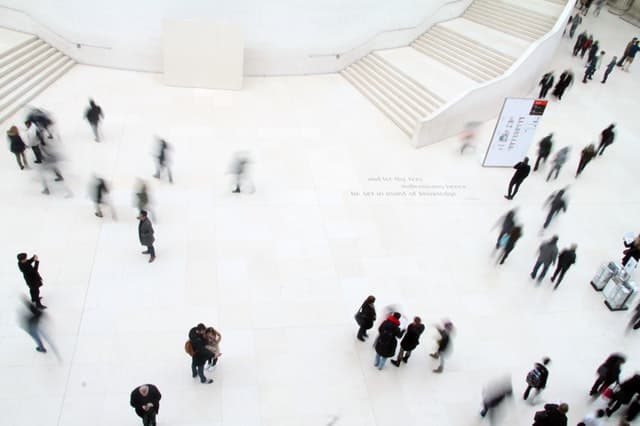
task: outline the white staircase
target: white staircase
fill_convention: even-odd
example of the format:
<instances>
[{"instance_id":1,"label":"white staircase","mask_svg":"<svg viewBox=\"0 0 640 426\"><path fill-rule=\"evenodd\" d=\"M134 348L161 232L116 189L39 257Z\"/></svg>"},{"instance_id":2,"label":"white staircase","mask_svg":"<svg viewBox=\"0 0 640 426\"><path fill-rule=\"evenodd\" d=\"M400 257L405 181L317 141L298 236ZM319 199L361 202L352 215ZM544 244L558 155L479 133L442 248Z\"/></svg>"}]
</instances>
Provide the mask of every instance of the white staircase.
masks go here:
<instances>
[{"instance_id":1,"label":"white staircase","mask_svg":"<svg viewBox=\"0 0 640 426\"><path fill-rule=\"evenodd\" d=\"M555 24L557 18L556 17L536 12L527 8L518 6L513 3L502 0L475 0L467 9L463 15L464 18L526 40L534 41L550 31Z\"/></svg>"},{"instance_id":2,"label":"white staircase","mask_svg":"<svg viewBox=\"0 0 640 426\"><path fill-rule=\"evenodd\" d=\"M34 36L0 53L0 123L4 122L70 69L75 64L73 60L38 38Z\"/></svg>"},{"instance_id":3,"label":"white staircase","mask_svg":"<svg viewBox=\"0 0 640 426\"><path fill-rule=\"evenodd\" d=\"M413 42L411 46L422 53L435 59L477 82L482 82L493 79L505 72L516 59L482 44L477 41L456 32L444 26L436 25Z\"/></svg>"},{"instance_id":4,"label":"white staircase","mask_svg":"<svg viewBox=\"0 0 640 426\"><path fill-rule=\"evenodd\" d=\"M443 104L444 100L430 91L413 79L402 72L375 53L371 53L343 70L341 74L404 132L409 136L413 135L418 120L427 116Z\"/></svg>"}]
</instances>

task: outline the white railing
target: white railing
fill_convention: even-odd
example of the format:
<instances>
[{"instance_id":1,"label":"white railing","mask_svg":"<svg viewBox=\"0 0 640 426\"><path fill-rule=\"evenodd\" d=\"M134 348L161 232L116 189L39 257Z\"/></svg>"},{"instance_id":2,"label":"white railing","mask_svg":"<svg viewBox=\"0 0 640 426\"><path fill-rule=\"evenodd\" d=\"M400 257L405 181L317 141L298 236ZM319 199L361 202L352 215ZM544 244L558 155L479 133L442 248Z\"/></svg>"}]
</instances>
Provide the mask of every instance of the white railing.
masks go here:
<instances>
[{"instance_id":1,"label":"white railing","mask_svg":"<svg viewBox=\"0 0 640 426\"><path fill-rule=\"evenodd\" d=\"M551 31L531 44L524 53L502 76L467 91L443 105L429 117L421 120L417 124L411 143L416 147L422 147L442 140L460 133L464 130L465 123L472 121L486 121L497 116L505 96L524 96L528 94L538 81L555 51L562 37L563 32L569 17L572 13L574 2L570 0L563 10Z\"/></svg>"}]
</instances>

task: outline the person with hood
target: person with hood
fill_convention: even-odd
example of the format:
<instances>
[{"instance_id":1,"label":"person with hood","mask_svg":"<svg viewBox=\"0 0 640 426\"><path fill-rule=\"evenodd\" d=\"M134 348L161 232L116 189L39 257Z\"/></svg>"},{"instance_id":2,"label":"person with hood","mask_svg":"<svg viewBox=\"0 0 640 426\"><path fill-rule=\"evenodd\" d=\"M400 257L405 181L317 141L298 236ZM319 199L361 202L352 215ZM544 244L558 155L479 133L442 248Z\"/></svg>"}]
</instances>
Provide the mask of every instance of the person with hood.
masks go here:
<instances>
[{"instance_id":1,"label":"person with hood","mask_svg":"<svg viewBox=\"0 0 640 426\"><path fill-rule=\"evenodd\" d=\"M532 279L536 279L536 276L539 269L542 265L542 271L538 277L537 281L540 283L546 274L549 267L553 264L555 264L558 253L557 241L559 236L555 235L549 240L541 244L538 250L538 258L530 275Z\"/></svg>"},{"instance_id":2,"label":"person with hood","mask_svg":"<svg viewBox=\"0 0 640 426\"><path fill-rule=\"evenodd\" d=\"M607 358L604 363L599 366L597 370L597 378L592 387L588 395L594 396L598 394L603 390L615 382L619 382L619 377L622 364L624 364L626 360L625 356L618 353L614 353Z\"/></svg>"},{"instance_id":3,"label":"person with hood","mask_svg":"<svg viewBox=\"0 0 640 426\"><path fill-rule=\"evenodd\" d=\"M539 141L538 152L538 156L535 163L534 171L537 171L541 162L544 164L546 161L552 149L553 143L553 133L549 134Z\"/></svg>"},{"instance_id":4,"label":"person with hood","mask_svg":"<svg viewBox=\"0 0 640 426\"><path fill-rule=\"evenodd\" d=\"M504 196L507 200L512 200L518 191L521 184L526 178L529 175L531 167L528 163L530 158L526 157L522 161L517 163L513 167L516 171L513 176L509 183L508 190L508 194Z\"/></svg>"},{"instance_id":5,"label":"person with hood","mask_svg":"<svg viewBox=\"0 0 640 426\"><path fill-rule=\"evenodd\" d=\"M606 415L609 417L623 405L628 405L636 394L640 393L640 374L634 374L633 376L620 384L618 390L615 391L609 405L606 410Z\"/></svg>"},{"instance_id":6,"label":"person with hood","mask_svg":"<svg viewBox=\"0 0 640 426\"><path fill-rule=\"evenodd\" d=\"M564 93L568 87L572 84L574 77L573 73L569 70L565 70L561 75L552 93L558 100L561 100Z\"/></svg>"},{"instance_id":7,"label":"person with hood","mask_svg":"<svg viewBox=\"0 0 640 426\"><path fill-rule=\"evenodd\" d=\"M94 134L95 142L100 142L99 127L99 122L103 117L103 113L101 107L96 104L93 99L89 99L90 104L89 107L86 111L85 116L91 127Z\"/></svg>"},{"instance_id":8,"label":"person with hood","mask_svg":"<svg viewBox=\"0 0 640 426\"><path fill-rule=\"evenodd\" d=\"M543 229L547 228L551 222L554 216L562 210L562 211L566 212L567 208L567 201L565 196L566 192L566 189L562 189L550 195L545 204L549 205L549 212L545 221L543 225Z\"/></svg>"},{"instance_id":9,"label":"person with hood","mask_svg":"<svg viewBox=\"0 0 640 426\"><path fill-rule=\"evenodd\" d=\"M359 327L357 334L357 339L364 342L366 337L368 338L367 330L371 329L376 319L376 313L374 304L376 300L374 296L370 295L365 300L362 304L355 316L355 319Z\"/></svg>"},{"instance_id":10,"label":"person with hood","mask_svg":"<svg viewBox=\"0 0 640 426\"><path fill-rule=\"evenodd\" d=\"M448 320L443 323L442 327L435 327L439 334L439 338L437 342L438 346L437 347L436 352L430 354L431 357L439 360L439 366L432 371L436 373L442 373L444 366L444 359L446 355L450 352L451 342L451 335L453 331L453 324Z\"/></svg>"},{"instance_id":11,"label":"person with hood","mask_svg":"<svg viewBox=\"0 0 640 426\"><path fill-rule=\"evenodd\" d=\"M552 167L545 181L549 181L553 173L555 172L554 180L558 178L559 173L565 163L566 163L570 149L570 147L566 146L559 150L556 154L552 162Z\"/></svg>"},{"instance_id":12,"label":"person with hood","mask_svg":"<svg viewBox=\"0 0 640 426\"><path fill-rule=\"evenodd\" d=\"M535 363L533 369L528 372L526 379L527 387L523 395L523 399L527 400L532 389L535 389L536 393L533 398L535 398L546 386L548 378L549 372L546 366L550 363L550 359L547 357L542 358L542 363Z\"/></svg>"},{"instance_id":13,"label":"person with hood","mask_svg":"<svg viewBox=\"0 0 640 426\"><path fill-rule=\"evenodd\" d=\"M551 275L551 283L558 277L553 290L557 289L565 274L568 270L576 261L576 253L577 245L573 244L569 248L562 250L559 255L557 265L555 272Z\"/></svg>"},{"instance_id":14,"label":"person with hood","mask_svg":"<svg viewBox=\"0 0 640 426\"><path fill-rule=\"evenodd\" d=\"M553 87L554 81L554 76L552 71L548 72L544 75L539 83L540 88L539 98L543 98L542 99L546 98L546 96L550 88Z\"/></svg>"},{"instance_id":15,"label":"person with hood","mask_svg":"<svg viewBox=\"0 0 640 426\"><path fill-rule=\"evenodd\" d=\"M499 263L503 264L506 259L514 248L516 243L522 235L522 230L521 226L514 226L509 234L505 245L503 250L502 257Z\"/></svg>"},{"instance_id":16,"label":"person with hood","mask_svg":"<svg viewBox=\"0 0 640 426\"><path fill-rule=\"evenodd\" d=\"M497 239L495 248L496 250L505 245L509 237L510 232L514 227L516 223L516 209L511 209L501 218L499 219L498 223L502 222L500 232ZM497 224L493 227L497 226Z\"/></svg>"},{"instance_id":17,"label":"person with hood","mask_svg":"<svg viewBox=\"0 0 640 426\"><path fill-rule=\"evenodd\" d=\"M146 384L135 388L131 393L130 398L130 405L134 408L136 413L142 420L144 426L156 426L156 417L159 412L159 402L161 398L161 394L156 386L151 384Z\"/></svg>"},{"instance_id":18,"label":"person with hood","mask_svg":"<svg viewBox=\"0 0 640 426\"><path fill-rule=\"evenodd\" d=\"M402 362L407 363L412 351L419 345L419 339L425 328L421 321L421 318L416 316L413 322L408 326L405 334L400 343L400 348L396 360L391 360L391 363L397 367L399 367Z\"/></svg>"},{"instance_id":19,"label":"person with hood","mask_svg":"<svg viewBox=\"0 0 640 426\"><path fill-rule=\"evenodd\" d=\"M606 128L601 132L601 138L600 143L598 149L598 155L602 155L606 147L607 147L613 143L615 138L615 134L614 130L616 125L612 123Z\"/></svg>"},{"instance_id":20,"label":"person with hood","mask_svg":"<svg viewBox=\"0 0 640 426\"><path fill-rule=\"evenodd\" d=\"M375 345L376 356L374 366L381 370L383 369L387 359L394 356L397 346L398 338L402 337L403 333L400 328L400 322L401 314L397 312L394 312L381 324L378 330L379 332Z\"/></svg>"},{"instance_id":21,"label":"person with hood","mask_svg":"<svg viewBox=\"0 0 640 426\"><path fill-rule=\"evenodd\" d=\"M581 152L581 155L577 171L576 172L576 179L580 175L586 166L596 155L595 144L591 143L584 148Z\"/></svg>"},{"instance_id":22,"label":"person with hood","mask_svg":"<svg viewBox=\"0 0 640 426\"><path fill-rule=\"evenodd\" d=\"M26 166L28 169L28 164L24 153L26 149L26 145L20 136L17 126L11 126L7 132L7 136L9 144L9 148L10 152L14 154L16 158L18 165L22 171Z\"/></svg>"}]
</instances>

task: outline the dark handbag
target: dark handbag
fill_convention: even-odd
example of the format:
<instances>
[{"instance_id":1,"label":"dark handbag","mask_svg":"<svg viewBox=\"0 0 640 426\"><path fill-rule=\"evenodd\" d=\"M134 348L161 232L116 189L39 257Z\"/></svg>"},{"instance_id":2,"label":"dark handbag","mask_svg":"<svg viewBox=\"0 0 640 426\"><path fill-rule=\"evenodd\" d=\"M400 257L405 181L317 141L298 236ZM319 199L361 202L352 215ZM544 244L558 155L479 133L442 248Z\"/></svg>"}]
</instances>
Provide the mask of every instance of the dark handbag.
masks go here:
<instances>
[{"instance_id":1,"label":"dark handbag","mask_svg":"<svg viewBox=\"0 0 640 426\"><path fill-rule=\"evenodd\" d=\"M355 316L354 317L357 324L360 325L361 325L364 319L363 317L363 313L361 309L355 314Z\"/></svg>"}]
</instances>

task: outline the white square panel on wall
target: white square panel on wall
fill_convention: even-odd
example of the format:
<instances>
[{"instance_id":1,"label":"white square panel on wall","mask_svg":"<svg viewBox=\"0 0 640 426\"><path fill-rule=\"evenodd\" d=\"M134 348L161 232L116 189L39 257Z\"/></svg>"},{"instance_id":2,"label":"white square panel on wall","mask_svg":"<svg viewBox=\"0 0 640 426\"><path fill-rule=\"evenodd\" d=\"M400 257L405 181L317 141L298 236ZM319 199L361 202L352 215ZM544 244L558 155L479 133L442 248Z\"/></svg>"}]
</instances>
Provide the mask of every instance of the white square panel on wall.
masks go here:
<instances>
[{"instance_id":1,"label":"white square panel on wall","mask_svg":"<svg viewBox=\"0 0 640 426\"><path fill-rule=\"evenodd\" d=\"M185 20L170 20L164 22L163 31L163 59L164 81L165 85L217 89L238 90L242 89L244 37L241 26L203 21Z\"/></svg>"}]
</instances>

